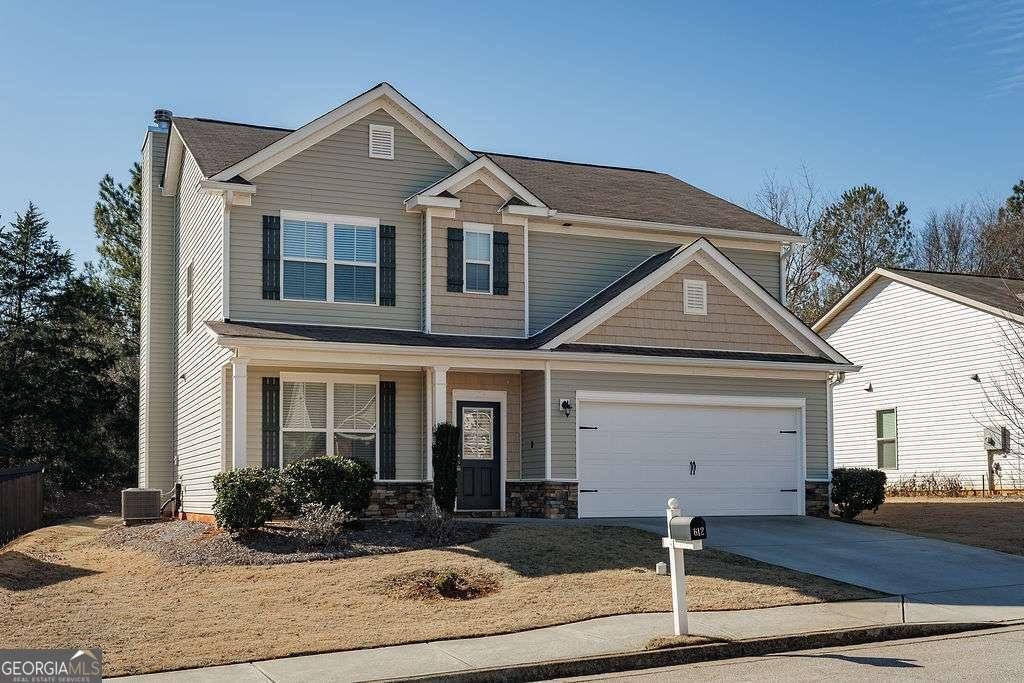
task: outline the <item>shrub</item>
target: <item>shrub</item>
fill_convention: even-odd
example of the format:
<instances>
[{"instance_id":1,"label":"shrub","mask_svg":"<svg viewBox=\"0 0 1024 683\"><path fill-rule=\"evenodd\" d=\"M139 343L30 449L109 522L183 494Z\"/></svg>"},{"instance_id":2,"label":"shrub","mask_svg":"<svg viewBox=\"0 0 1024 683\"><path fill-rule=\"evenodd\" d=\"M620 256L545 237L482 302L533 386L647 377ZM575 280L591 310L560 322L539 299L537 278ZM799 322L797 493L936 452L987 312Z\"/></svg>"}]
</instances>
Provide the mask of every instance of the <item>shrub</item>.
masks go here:
<instances>
[{"instance_id":1,"label":"shrub","mask_svg":"<svg viewBox=\"0 0 1024 683\"><path fill-rule=\"evenodd\" d=\"M302 511L296 522L305 540L309 545L319 548L324 548L339 545L341 535L345 527L356 521L356 517L340 505L326 506L319 503L313 503L303 506Z\"/></svg>"},{"instance_id":2,"label":"shrub","mask_svg":"<svg viewBox=\"0 0 1024 683\"><path fill-rule=\"evenodd\" d=\"M441 423L434 429L432 450L433 482L433 494L437 505L444 514L450 515L454 512L456 501L459 464L459 451L461 435L460 428L450 423Z\"/></svg>"},{"instance_id":3,"label":"shrub","mask_svg":"<svg viewBox=\"0 0 1024 683\"><path fill-rule=\"evenodd\" d=\"M328 507L338 505L353 514L359 514L367 507L373 486L373 469L365 463L349 458L327 456L306 459L290 463L283 471L283 489L279 504L283 512L296 515L305 505L318 504Z\"/></svg>"},{"instance_id":4,"label":"shrub","mask_svg":"<svg viewBox=\"0 0 1024 683\"><path fill-rule=\"evenodd\" d=\"M444 545L456 540L461 530L458 520L450 514L443 513L435 500L430 500L416 516L414 531L416 536L427 539L431 545Z\"/></svg>"},{"instance_id":5,"label":"shrub","mask_svg":"<svg viewBox=\"0 0 1024 683\"><path fill-rule=\"evenodd\" d=\"M461 575L453 569L445 568L437 573L432 582L434 590L440 595L444 597L457 597L460 593L460 587L463 582Z\"/></svg>"},{"instance_id":6,"label":"shrub","mask_svg":"<svg viewBox=\"0 0 1024 683\"><path fill-rule=\"evenodd\" d=\"M959 474L946 475L935 473L920 475L916 472L887 484L886 489L887 495L904 497L919 496L958 497L966 495L968 490Z\"/></svg>"},{"instance_id":7,"label":"shrub","mask_svg":"<svg viewBox=\"0 0 1024 683\"><path fill-rule=\"evenodd\" d=\"M280 475L277 470L252 467L246 467L217 474L213 480L215 495L213 511L220 526L233 532L243 532L259 528L273 517L275 510L275 499L280 488Z\"/></svg>"},{"instance_id":8,"label":"shrub","mask_svg":"<svg viewBox=\"0 0 1024 683\"><path fill-rule=\"evenodd\" d=\"M865 468L837 468L832 471L832 501L839 516L845 520L851 520L868 508L876 512L885 499L886 474L881 470Z\"/></svg>"}]
</instances>

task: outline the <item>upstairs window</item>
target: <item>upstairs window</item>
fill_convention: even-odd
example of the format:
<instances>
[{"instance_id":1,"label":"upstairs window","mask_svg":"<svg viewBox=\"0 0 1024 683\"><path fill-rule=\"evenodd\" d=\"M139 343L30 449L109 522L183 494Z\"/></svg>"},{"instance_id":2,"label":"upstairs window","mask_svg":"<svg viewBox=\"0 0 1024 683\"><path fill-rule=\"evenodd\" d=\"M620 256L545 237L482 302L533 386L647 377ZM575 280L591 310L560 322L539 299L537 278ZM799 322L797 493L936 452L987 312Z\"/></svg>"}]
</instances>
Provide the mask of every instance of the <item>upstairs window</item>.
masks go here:
<instances>
[{"instance_id":1,"label":"upstairs window","mask_svg":"<svg viewBox=\"0 0 1024 683\"><path fill-rule=\"evenodd\" d=\"M289 213L282 212L282 263L283 299L364 304L376 305L378 300L378 220L372 218Z\"/></svg>"},{"instance_id":2,"label":"upstairs window","mask_svg":"<svg viewBox=\"0 0 1024 683\"><path fill-rule=\"evenodd\" d=\"M190 261L186 270L185 293L185 328L186 333L191 332L193 325L193 304L194 282L194 270L193 265Z\"/></svg>"},{"instance_id":3,"label":"upstairs window","mask_svg":"<svg viewBox=\"0 0 1024 683\"><path fill-rule=\"evenodd\" d=\"M897 457L897 418L895 408L876 411L876 435L877 465L879 469L894 470L898 468Z\"/></svg>"},{"instance_id":4,"label":"upstairs window","mask_svg":"<svg viewBox=\"0 0 1024 683\"><path fill-rule=\"evenodd\" d=\"M464 292L492 293L492 264L493 260L492 241L492 230L490 226L474 225L466 223L464 227Z\"/></svg>"},{"instance_id":5,"label":"upstairs window","mask_svg":"<svg viewBox=\"0 0 1024 683\"><path fill-rule=\"evenodd\" d=\"M684 314L697 315L707 315L707 285L706 281L700 280L684 280L683 292L684 304Z\"/></svg>"}]
</instances>

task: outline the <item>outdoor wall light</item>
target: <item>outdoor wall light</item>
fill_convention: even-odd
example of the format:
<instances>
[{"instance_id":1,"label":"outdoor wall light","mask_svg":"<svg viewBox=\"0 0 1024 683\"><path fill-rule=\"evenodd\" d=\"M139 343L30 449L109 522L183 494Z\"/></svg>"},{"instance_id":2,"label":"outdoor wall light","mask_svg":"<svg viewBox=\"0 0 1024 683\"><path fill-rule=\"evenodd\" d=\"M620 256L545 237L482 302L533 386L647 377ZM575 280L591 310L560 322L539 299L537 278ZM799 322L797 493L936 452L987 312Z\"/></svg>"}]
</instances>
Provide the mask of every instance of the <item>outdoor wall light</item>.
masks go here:
<instances>
[{"instance_id":1,"label":"outdoor wall light","mask_svg":"<svg viewBox=\"0 0 1024 683\"><path fill-rule=\"evenodd\" d=\"M867 392L873 392L873 388L872 383L869 382L865 388L864 390Z\"/></svg>"},{"instance_id":2,"label":"outdoor wall light","mask_svg":"<svg viewBox=\"0 0 1024 683\"><path fill-rule=\"evenodd\" d=\"M563 399L560 403L560 407L562 411L566 418L570 417L572 412L573 408L572 402L568 399Z\"/></svg>"},{"instance_id":3,"label":"outdoor wall light","mask_svg":"<svg viewBox=\"0 0 1024 683\"><path fill-rule=\"evenodd\" d=\"M980 383L981 381L979 374L975 373L970 376L970 379L976 382Z\"/></svg>"}]
</instances>

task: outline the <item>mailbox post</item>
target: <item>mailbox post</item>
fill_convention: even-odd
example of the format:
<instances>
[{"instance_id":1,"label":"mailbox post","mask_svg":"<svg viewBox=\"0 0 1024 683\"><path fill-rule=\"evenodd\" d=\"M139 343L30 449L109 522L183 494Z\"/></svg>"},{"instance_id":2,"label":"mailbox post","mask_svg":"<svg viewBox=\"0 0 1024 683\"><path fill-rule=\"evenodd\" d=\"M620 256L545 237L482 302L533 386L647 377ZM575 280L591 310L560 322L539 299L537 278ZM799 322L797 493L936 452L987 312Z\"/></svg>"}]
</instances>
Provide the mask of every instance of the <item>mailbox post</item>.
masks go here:
<instances>
[{"instance_id":1,"label":"mailbox post","mask_svg":"<svg viewBox=\"0 0 1024 683\"><path fill-rule=\"evenodd\" d=\"M663 538L663 547L668 548L670 555L670 569L672 580L674 631L676 636L688 634L686 583L684 560L684 550L702 550L703 542L707 537L707 527L702 517L687 517L680 515L678 499L670 498L666 512L668 537Z\"/></svg>"}]
</instances>

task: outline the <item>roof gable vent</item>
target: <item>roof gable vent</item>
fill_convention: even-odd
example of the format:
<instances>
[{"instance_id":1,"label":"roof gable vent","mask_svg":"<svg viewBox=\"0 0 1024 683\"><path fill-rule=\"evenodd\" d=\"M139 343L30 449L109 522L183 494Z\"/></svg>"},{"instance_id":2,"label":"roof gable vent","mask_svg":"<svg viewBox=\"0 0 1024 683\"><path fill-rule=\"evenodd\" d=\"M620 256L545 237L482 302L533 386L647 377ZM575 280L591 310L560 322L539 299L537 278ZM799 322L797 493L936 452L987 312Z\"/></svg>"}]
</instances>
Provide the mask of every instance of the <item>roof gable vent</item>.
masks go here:
<instances>
[{"instance_id":1,"label":"roof gable vent","mask_svg":"<svg viewBox=\"0 0 1024 683\"><path fill-rule=\"evenodd\" d=\"M688 279L684 281L684 314L701 315L707 315L707 282L702 280L690 280Z\"/></svg>"},{"instance_id":2,"label":"roof gable vent","mask_svg":"<svg viewBox=\"0 0 1024 683\"><path fill-rule=\"evenodd\" d=\"M394 127L372 124L369 127L369 157L380 159L394 159Z\"/></svg>"}]
</instances>

